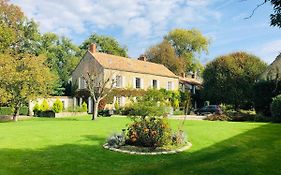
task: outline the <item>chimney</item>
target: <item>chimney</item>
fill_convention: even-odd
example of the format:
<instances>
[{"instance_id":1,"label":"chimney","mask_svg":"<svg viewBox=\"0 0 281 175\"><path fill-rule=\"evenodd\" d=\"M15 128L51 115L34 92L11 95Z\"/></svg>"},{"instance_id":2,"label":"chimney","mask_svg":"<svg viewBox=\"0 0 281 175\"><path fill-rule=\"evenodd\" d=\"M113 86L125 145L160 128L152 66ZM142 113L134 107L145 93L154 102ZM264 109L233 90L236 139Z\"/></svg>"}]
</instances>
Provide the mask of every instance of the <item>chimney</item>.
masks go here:
<instances>
[{"instance_id":1,"label":"chimney","mask_svg":"<svg viewBox=\"0 0 281 175\"><path fill-rule=\"evenodd\" d=\"M89 45L89 50L91 53L95 53L96 51L96 45L97 44L93 43Z\"/></svg>"},{"instance_id":2,"label":"chimney","mask_svg":"<svg viewBox=\"0 0 281 175\"><path fill-rule=\"evenodd\" d=\"M147 59L145 55L140 55L140 58L139 56L138 60L143 61L147 61Z\"/></svg>"}]
</instances>

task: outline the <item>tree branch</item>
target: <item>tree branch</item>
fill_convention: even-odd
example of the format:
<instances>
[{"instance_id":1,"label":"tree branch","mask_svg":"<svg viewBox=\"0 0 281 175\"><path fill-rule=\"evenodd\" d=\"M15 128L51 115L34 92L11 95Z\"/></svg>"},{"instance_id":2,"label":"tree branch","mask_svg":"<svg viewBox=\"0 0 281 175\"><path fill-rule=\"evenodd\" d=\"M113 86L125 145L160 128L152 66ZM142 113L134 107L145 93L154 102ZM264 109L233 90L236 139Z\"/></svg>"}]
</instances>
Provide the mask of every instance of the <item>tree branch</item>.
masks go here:
<instances>
[{"instance_id":1,"label":"tree branch","mask_svg":"<svg viewBox=\"0 0 281 175\"><path fill-rule=\"evenodd\" d=\"M268 0L266 0L262 3L257 5L253 10L251 14L252 15L248 15L250 16L243 18L245 19L249 19L253 16L255 12L259 7L264 5Z\"/></svg>"}]
</instances>

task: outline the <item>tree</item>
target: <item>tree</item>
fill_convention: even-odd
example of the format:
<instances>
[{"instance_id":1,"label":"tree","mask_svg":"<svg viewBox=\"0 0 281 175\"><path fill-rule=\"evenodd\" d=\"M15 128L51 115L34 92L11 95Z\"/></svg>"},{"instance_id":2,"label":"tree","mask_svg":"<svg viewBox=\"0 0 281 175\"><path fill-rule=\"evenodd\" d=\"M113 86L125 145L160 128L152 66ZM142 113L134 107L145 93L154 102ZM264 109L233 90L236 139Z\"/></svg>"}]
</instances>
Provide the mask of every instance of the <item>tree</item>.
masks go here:
<instances>
[{"instance_id":1,"label":"tree","mask_svg":"<svg viewBox=\"0 0 281 175\"><path fill-rule=\"evenodd\" d=\"M38 48L39 47L40 33L38 29L38 25L32 20L27 19L19 7L15 5L8 3L8 0L0 0L0 52L9 52L15 54L24 53L37 54Z\"/></svg>"},{"instance_id":2,"label":"tree","mask_svg":"<svg viewBox=\"0 0 281 175\"><path fill-rule=\"evenodd\" d=\"M162 64L165 66L174 73L178 75L186 70L184 70L185 65L184 60L180 59L179 58L175 53L175 49L171 46L167 40L163 40L161 43L151 47L146 51L145 55L147 56L148 60L148 61L160 64Z\"/></svg>"},{"instance_id":3,"label":"tree","mask_svg":"<svg viewBox=\"0 0 281 175\"><path fill-rule=\"evenodd\" d=\"M272 4L274 11L275 12L270 15L271 23L272 26L276 26L280 28L281 28L281 0L264 0L267 2L270 1L271 5Z\"/></svg>"},{"instance_id":4,"label":"tree","mask_svg":"<svg viewBox=\"0 0 281 175\"><path fill-rule=\"evenodd\" d=\"M109 36L94 34L93 34L81 44L80 49L82 49L82 54L87 51L90 44L95 43L96 43L97 47L101 53L102 52L103 52L119 56L128 57L127 48L125 47L120 46L120 45L117 40Z\"/></svg>"},{"instance_id":5,"label":"tree","mask_svg":"<svg viewBox=\"0 0 281 175\"><path fill-rule=\"evenodd\" d=\"M47 66L44 65L45 57L41 56L36 57L32 55L26 54L23 56L16 56L8 54L0 54L0 92L2 91L0 98L1 102L4 99L11 108L12 108L13 112L13 119L17 122L17 116L19 112L20 107L28 101L33 99L39 96L43 96L51 93L53 84L55 77L50 71Z\"/></svg>"},{"instance_id":6,"label":"tree","mask_svg":"<svg viewBox=\"0 0 281 175\"><path fill-rule=\"evenodd\" d=\"M203 52L208 53L209 40L201 34L201 32L195 29L188 30L186 29L175 29L171 31L170 31L166 37L165 35L165 39L174 47L176 55L180 58L184 60L186 65L184 67L187 72L192 71L194 72L199 71L203 68L199 60L199 59L195 57L199 55Z\"/></svg>"},{"instance_id":7,"label":"tree","mask_svg":"<svg viewBox=\"0 0 281 175\"><path fill-rule=\"evenodd\" d=\"M203 82L204 89L204 93L207 99L216 104L223 103L234 105L236 109L247 106L253 105L253 90L254 84L257 78L266 68L266 64L257 57L253 55L243 52L237 52L222 56L217 58L211 62L207 64L205 70L203 73L204 84Z\"/></svg>"},{"instance_id":8,"label":"tree","mask_svg":"<svg viewBox=\"0 0 281 175\"><path fill-rule=\"evenodd\" d=\"M56 74L59 78L55 89L56 91L54 95L61 95L63 94L70 95L70 91L71 91L68 87L68 81L70 77L70 73L74 70L80 59L79 52L80 54L80 49L68 39L64 37L59 38L56 34L52 33L45 33L41 38L41 42L40 53L45 55L47 58L46 62L47 64L50 68L52 72Z\"/></svg>"},{"instance_id":9,"label":"tree","mask_svg":"<svg viewBox=\"0 0 281 175\"><path fill-rule=\"evenodd\" d=\"M100 77L101 74L97 72L93 73L88 72L84 75L82 75L83 79L85 80L87 89L90 93L91 98L92 96L93 102L93 111L92 120L96 120L97 118L98 112L98 108L100 101L104 99L112 90L114 86L116 80L112 79L112 75L108 75L110 76L104 78L104 79Z\"/></svg>"}]
</instances>

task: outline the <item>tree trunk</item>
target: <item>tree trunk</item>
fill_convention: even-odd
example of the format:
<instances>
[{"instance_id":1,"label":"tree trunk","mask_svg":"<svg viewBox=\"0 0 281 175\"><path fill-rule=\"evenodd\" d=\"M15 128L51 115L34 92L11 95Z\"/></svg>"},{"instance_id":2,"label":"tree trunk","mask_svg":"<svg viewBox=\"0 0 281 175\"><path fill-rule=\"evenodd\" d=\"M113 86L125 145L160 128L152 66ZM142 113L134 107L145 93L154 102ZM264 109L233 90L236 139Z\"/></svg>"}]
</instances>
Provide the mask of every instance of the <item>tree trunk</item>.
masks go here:
<instances>
[{"instance_id":1,"label":"tree trunk","mask_svg":"<svg viewBox=\"0 0 281 175\"><path fill-rule=\"evenodd\" d=\"M98 108L99 100L95 101L93 103L93 111L92 120L96 120L97 118L98 112Z\"/></svg>"},{"instance_id":2,"label":"tree trunk","mask_svg":"<svg viewBox=\"0 0 281 175\"><path fill-rule=\"evenodd\" d=\"M17 106L14 108L13 117L13 121L18 121L19 109L20 109L19 106Z\"/></svg>"}]
</instances>

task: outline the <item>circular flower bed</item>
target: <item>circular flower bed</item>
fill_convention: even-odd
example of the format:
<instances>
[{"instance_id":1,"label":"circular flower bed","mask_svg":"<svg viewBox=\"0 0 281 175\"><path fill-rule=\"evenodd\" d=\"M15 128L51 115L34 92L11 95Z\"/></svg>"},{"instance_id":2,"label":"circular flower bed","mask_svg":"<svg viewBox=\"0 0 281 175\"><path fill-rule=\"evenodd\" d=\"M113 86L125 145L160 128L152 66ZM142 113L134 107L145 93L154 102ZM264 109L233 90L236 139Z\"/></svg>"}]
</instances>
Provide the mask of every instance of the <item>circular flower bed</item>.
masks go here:
<instances>
[{"instance_id":1,"label":"circular flower bed","mask_svg":"<svg viewBox=\"0 0 281 175\"><path fill-rule=\"evenodd\" d=\"M177 153L182 152L189 149L192 145L190 142L186 142L188 143L184 146L183 146L176 148L172 149L168 149L160 148L151 150L151 149L144 147L126 146L122 146L118 148L113 147L111 146L107 143L103 145L104 148L112 151L129 154L136 155L154 155L169 154L173 154Z\"/></svg>"},{"instance_id":2,"label":"circular flower bed","mask_svg":"<svg viewBox=\"0 0 281 175\"><path fill-rule=\"evenodd\" d=\"M108 138L104 148L114 151L126 153L131 154L150 155L165 154L171 154L183 151L191 147L191 143L188 142L186 133L183 131L184 121L181 123L176 131L173 130L170 125L167 118L167 108L169 105L169 99L164 97L166 93L161 93L163 92L153 89L149 89L151 90L147 90L146 94L140 97L136 98L136 102L134 100L130 106L131 110L128 114L132 121L132 123L128 124L126 129L123 129L121 133L117 133L112 135Z\"/></svg>"}]
</instances>

